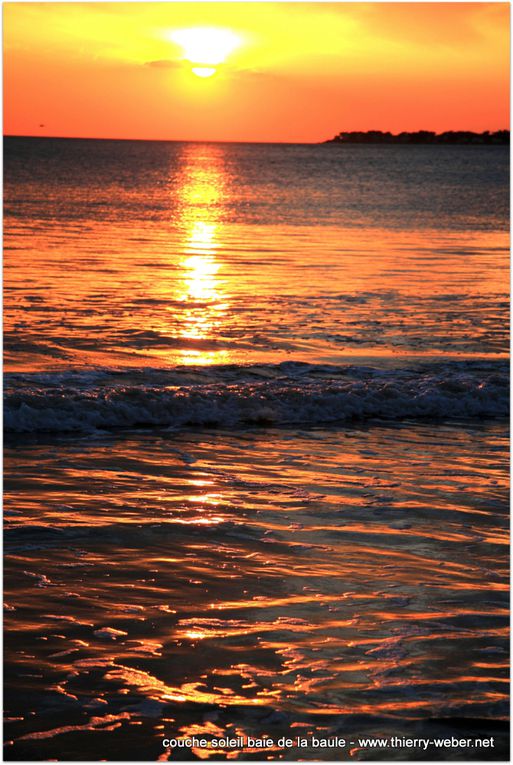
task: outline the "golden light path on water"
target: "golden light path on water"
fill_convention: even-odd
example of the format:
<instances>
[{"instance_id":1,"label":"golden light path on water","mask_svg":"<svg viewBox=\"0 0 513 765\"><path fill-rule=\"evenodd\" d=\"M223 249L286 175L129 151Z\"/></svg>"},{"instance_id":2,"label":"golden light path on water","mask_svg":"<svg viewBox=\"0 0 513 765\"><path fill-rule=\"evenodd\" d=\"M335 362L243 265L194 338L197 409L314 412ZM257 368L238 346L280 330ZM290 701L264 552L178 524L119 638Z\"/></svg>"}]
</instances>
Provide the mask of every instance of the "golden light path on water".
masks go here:
<instances>
[{"instance_id":1,"label":"golden light path on water","mask_svg":"<svg viewBox=\"0 0 513 765\"><path fill-rule=\"evenodd\" d=\"M206 166L198 165L194 151L190 164L186 163L183 172L184 180L180 188L180 199L183 205L180 218L180 224L186 232L182 265L184 269L183 292L177 296L187 304L183 319L182 337L197 340L207 340L215 337L223 323L224 315L230 308L229 302L223 302L219 287L218 274L221 264L216 258L220 233L220 219L225 182L222 156L218 162L212 162L210 157ZM184 362L205 364L210 363L224 363L227 352L212 353L190 350L184 353Z\"/></svg>"}]
</instances>

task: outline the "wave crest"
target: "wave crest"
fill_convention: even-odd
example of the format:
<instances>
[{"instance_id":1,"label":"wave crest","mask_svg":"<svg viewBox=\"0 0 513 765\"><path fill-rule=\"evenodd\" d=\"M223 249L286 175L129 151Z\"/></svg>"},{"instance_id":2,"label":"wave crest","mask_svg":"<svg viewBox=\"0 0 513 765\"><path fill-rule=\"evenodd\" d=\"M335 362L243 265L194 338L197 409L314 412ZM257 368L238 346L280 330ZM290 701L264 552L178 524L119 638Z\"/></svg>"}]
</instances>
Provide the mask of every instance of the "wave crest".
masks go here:
<instances>
[{"instance_id":1,"label":"wave crest","mask_svg":"<svg viewBox=\"0 0 513 765\"><path fill-rule=\"evenodd\" d=\"M384 370L365 367L341 367L288 362L280 365L194 369L119 371L111 370L7 376L4 415L5 431L18 433L83 431L144 426L183 428L191 426L210 426L233 428L259 424L287 426L310 425L377 418L386 420L497 417L508 416L509 384L507 365L497 362L467 362L420 366L416 368Z\"/></svg>"}]
</instances>

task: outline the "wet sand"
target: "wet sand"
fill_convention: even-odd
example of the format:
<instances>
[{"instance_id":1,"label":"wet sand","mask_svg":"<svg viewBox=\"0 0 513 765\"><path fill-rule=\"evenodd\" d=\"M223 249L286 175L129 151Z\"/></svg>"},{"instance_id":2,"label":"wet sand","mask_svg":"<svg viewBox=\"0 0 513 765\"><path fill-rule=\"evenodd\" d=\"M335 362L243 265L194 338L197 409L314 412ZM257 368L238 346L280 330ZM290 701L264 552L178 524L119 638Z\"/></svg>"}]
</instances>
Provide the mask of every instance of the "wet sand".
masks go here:
<instances>
[{"instance_id":1,"label":"wet sand","mask_svg":"<svg viewBox=\"0 0 513 765\"><path fill-rule=\"evenodd\" d=\"M146 431L115 435L22 440L7 450L6 515L7 759L90 759L177 759L161 746L163 737L193 736L407 736L496 735L496 749L444 751L443 759L500 759L505 753L508 678L507 515L507 424L405 424L339 429L248 429L239 433ZM179 757L225 759L235 753L194 750ZM290 750L279 757L319 759L319 749ZM352 747L356 759L382 758L384 754ZM348 749L330 750L330 756L348 758ZM260 759L257 750L239 754L239 758ZM396 750L393 758L411 758L409 750ZM433 759L432 749L418 757Z\"/></svg>"}]
</instances>

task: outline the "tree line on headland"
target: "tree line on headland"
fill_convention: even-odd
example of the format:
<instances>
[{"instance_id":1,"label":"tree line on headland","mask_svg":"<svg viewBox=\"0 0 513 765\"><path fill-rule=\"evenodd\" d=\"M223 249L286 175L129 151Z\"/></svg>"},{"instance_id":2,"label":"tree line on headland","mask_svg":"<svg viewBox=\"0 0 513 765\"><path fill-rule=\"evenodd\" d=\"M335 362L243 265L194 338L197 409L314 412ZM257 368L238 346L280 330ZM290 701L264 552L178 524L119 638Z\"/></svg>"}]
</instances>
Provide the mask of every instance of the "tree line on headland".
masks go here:
<instances>
[{"instance_id":1,"label":"tree line on headland","mask_svg":"<svg viewBox=\"0 0 513 765\"><path fill-rule=\"evenodd\" d=\"M438 134L431 131L422 130L414 132L403 132L396 134L380 131L363 131L342 132L323 143L395 144L472 144L505 145L510 143L510 130L501 130L493 132L487 131L480 133L468 131L448 131Z\"/></svg>"}]
</instances>

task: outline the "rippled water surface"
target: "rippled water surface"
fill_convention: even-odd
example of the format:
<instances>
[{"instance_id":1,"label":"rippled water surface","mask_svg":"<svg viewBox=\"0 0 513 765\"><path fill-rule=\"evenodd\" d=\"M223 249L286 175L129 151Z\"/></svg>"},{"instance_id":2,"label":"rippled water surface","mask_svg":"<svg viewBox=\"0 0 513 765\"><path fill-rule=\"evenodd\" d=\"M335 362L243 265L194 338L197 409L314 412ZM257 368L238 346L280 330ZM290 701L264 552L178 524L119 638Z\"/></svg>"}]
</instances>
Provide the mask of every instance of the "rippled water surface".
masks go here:
<instances>
[{"instance_id":1,"label":"rippled water surface","mask_svg":"<svg viewBox=\"0 0 513 765\"><path fill-rule=\"evenodd\" d=\"M504 759L507 755L508 631L508 396L507 151L502 147L275 146L7 139L5 163L5 347L6 759L83 759ZM162 738L200 736L343 736L353 743L344 748L251 750L165 749ZM359 743L357 737L446 736L494 737L494 747L419 751L371 749Z\"/></svg>"},{"instance_id":2,"label":"rippled water surface","mask_svg":"<svg viewBox=\"0 0 513 765\"><path fill-rule=\"evenodd\" d=\"M507 151L501 147L405 147L259 146L33 140L10 139L6 159L6 361L9 368L49 368L103 364L125 366L274 361L289 357L309 361L344 361L349 358L435 354L456 357L505 354L507 347Z\"/></svg>"}]
</instances>

